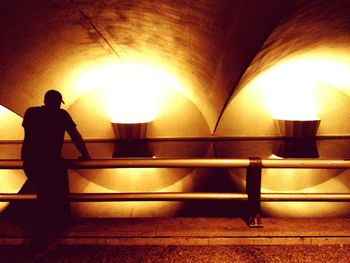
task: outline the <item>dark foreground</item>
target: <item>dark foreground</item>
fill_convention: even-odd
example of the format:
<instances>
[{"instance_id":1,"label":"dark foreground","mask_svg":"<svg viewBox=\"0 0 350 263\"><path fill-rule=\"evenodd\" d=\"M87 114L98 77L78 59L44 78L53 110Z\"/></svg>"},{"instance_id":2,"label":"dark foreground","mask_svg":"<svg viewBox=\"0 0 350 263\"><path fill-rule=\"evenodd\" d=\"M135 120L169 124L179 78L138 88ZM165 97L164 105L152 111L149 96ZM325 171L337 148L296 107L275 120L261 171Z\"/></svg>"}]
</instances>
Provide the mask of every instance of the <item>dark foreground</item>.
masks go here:
<instances>
[{"instance_id":1,"label":"dark foreground","mask_svg":"<svg viewBox=\"0 0 350 263\"><path fill-rule=\"evenodd\" d=\"M196 262L200 263L207 262L257 262L261 263L286 262L326 262L330 263L335 262L339 263L344 262L349 262L350 256L350 246L344 246L340 245L334 246L303 245L257 246L151 246L65 246L61 245L54 248L46 254L33 256L28 246L0 246L0 262L4 263L25 262L108 262L150 262L154 263L159 262Z\"/></svg>"}]
</instances>

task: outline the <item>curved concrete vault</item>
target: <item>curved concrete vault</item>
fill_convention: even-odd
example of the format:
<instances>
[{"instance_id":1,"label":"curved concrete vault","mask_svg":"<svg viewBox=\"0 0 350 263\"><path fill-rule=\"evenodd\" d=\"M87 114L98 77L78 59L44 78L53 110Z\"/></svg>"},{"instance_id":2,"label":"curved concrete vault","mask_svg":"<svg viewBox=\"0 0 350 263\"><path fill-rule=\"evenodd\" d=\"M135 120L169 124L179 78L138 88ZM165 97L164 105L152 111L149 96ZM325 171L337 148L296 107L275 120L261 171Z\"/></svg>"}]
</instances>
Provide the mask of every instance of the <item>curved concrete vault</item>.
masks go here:
<instances>
[{"instance_id":1,"label":"curved concrete vault","mask_svg":"<svg viewBox=\"0 0 350 263\"><path fill-rule=\"evenodd\" d=\"M1 40L0 51L0 119L6 129L0 130L0 140L20 140L23 135L20 125L21 117L29 106L42 104L44 91L52 88L60 90L65 98L65 107L73 116L84 137L88 139L110 139L114 137L104 100L119 96L117 90L129 89L129 80L139 79L143 89L151 89L155 86L160 85L162 95L159 113L148 129L147 138L170 137L187 137L230 136L235 137L258 136L276 136L272 114L269 110L269 99L268 88L288 86L293 90L301 83L305 72L310 72L306 83L322 83L317 86L320 91L316 97L317 115L322 119L319 135L349 136L350 124L341 120L349 120L350 106L350 34L350 5L347 0L297 0L276 1L272 0L204 0L200 1L182 0L121 1L117 0L7 0L2 2L0 17ZM74 189L130 190L131 185L116 189L107 185L107 181L99 181L90 173L75 170L71 175ZM191 190L200 171L182 171L175 176L178 180L156 185L152 189ZM196 157L226 156L231 146L218 146L215 151L210 147L205 146ZM319 185L333 179L339 174L345 190L349 190L350 186L343 177L345 170L328 177L315 178L313 185ZM241 174L231 173L234 184L240 185ZM273 149L268 145L261 153L263 157L269 157ZM266 189L274 190L274 183L263 182ZM126 72L125 67L134 67L142 71ZM266 209L278 215L274 207ZM142 172L135 181L142 180ZM300 65L308 65L304 71ZM122 74L126 80L121 82Z\"/></svg>"},{"instance_id":2,"label":"curved concrete vault","mask_svg":"<svg viewBox=\"0 0 350 263\"><path fill-rule=\"evenodd\" d=\"M63 0L61 1L4 1L2 8L2 39L0 59L2 80L0 103L22 116L28 106L42 103L42 94L49 88L59 89L64 95L68 107L83 94L84 87L76 87L73 80L79 72L90 69L107 61L113 61L119 63L140 63L163 69L173 75L181 82L186 93L205 118L212 132L226 101L248 65L275 26L288 10L290 4L277 1L166 1L95 1Z\"/></svg>"}]
</instances>

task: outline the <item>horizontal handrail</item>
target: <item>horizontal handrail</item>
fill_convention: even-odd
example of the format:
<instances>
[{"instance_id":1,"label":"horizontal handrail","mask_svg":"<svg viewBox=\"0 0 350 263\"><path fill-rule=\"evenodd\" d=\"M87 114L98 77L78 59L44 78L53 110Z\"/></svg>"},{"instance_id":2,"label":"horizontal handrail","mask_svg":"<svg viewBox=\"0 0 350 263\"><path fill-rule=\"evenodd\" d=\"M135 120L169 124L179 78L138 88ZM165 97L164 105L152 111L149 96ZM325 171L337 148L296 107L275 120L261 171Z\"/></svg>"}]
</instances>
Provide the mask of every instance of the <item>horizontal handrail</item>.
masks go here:
<instances>
[{"instance_id":1,"label":"horizontal handrail","mask_svg":"<svg viewBox=\"0 0 350 263\"><path fill-rule=\"evenodd\" d=\"M116 201L171 201L206 200L225 200L248 201L248 194L242 193L225 193L221 192L216 193L202 192L139 192L127 193L71 193L67 195L68 200L78 202L93 202ZM333 202L350 201L350 193L261 193L261 202L280 201L316 201L320 202L324 201ZM23 200L36 200L36 194L27 194L3 193L0 196L0 201L5 202Z\"/></svg>"},{"instance_id":2,"label":"horizontal handrail","mask_svg":"<svg viewBox=\"0 0 350 263\"><path fill-rule=\"evenodd\" d=\"M72 193L68 194L67 198L71 201L85 202L96 201L175 201L198 200L235 200L248 201L248 195L244 193L224 193L202 192L124 192L122 193ZM32 200L36 199L36 194L20 194L10 193L6 194L2 193L0 196L0 201Z\"/></svg>"},{"instance_id":3,"label":"horizontal handrail","mask_svg":"<svg viewBox=\"0 0 350 263\"><path fill-rule=\"evenodd\" d=\"M300 201L304 201L325 202L346 202L350 201L350 193L261 193L261 202L280 201L291 202Z\"/></svg>"},{"instance_id":4,"label":"horizontal handrail","mask_svg":"<svg viewBox=\"0 0 350 263\"><path fill-rule=\"evenodd\" d=\"M250 166L250 159L217 158L134 158L136 159L128 158L123 159L94 159L86 161L75 160L71 159L67 160L68 167L75 169L87 169L110 168L145 168L149 167L156 168L246 168ZM350 160L328 159L261 159L261 167L264 168L333 168L346 169L350 168ZM0 169L23 169L23 162L20 160L0 160Z\"/></svg>"},{"instance_id":5,"label":"horizontal handrail","mask_svg":"<svg viewBox=\"0 0 350 263\"><path fill-rule=\"evenodd\" d=\"M350 202L350 193L261 193L261 177L263 168L315 168L346 169L350 168L350 160L318 159L264 159L252 157L248 159L216 158L138 158L94 159L86 161L74 160L67 160L68 168L75 169L94 169L117 168L246 168L246 193L216 193L156 192L90 193L72 193L67 196L68 200L72 201L80 202L127 201L174 201L197 200L236 200L247 201L248 204L247 209L249 216L247 220L249 227L261 227L260 212L261 202L276 201L311 201ZM36 199L36 194L4 194L0 193L0 201L31 200ZM0 160L0 169L23 169L23 162L20 160Z\"/></svg>"},{"instance_id":6,"label":"horizontal handrail","mask_svg":"<svg viewBox=\"0 0 350 263\"><path fill-rule=\"evenodd\" d=\"M149 167L168 168L182 168L205 167L239 167L243 168L249 166L249 159L223 159L207 158L205 159L183 158L126 158L124 159L95 159L84 161L77 160L73 159L66 160L69 168L78 169L85 169L108 168L145 168ZM20 160L0 160L0 169L22 169L24 163Z\"/></svg>"},{"instance_id":7,"label":"horizontal handrail","mask_svg":"<svg viewBox=\"0 0 350 263\"><path fill-rule=\"evenodd\" d=\"M350 168L350 160L325 159L270 159L262 159L262 168L333 168L331 169L340 168L346 169Z\"/></svg>"}]
</instances>

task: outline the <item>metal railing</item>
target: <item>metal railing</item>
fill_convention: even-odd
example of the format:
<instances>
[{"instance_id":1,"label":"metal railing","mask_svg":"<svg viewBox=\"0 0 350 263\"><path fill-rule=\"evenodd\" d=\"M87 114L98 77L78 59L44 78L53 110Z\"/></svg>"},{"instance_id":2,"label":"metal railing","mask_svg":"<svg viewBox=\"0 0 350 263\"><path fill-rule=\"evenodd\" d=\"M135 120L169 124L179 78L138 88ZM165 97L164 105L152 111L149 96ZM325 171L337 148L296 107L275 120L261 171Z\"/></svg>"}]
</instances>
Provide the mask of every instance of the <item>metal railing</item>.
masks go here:
<instances>
[{"instance_id":1,"label":"metal railing","mask_svg":"<svg viewBox=\"0 0 350 263\"><path fill-rule=\"evenodd\" d=\"M261 179L262 169L267 168L304 168L319 169L323 168L336 169L350 169L350 160L312 159L264 159L253 157L248 159L212 158L190 159L153 158L121 159L98 159L86 161L71 160L67 160L69 169L89 169L122 168L246 168L246 193L220 193L198 192L154 192L110 193L70 193L67 198L71 201L81 202L96 201L175 201L198 200L226 200L247 201L247 224L251 227L262 227L260 216L260 208L261 202L282 201L316 201L339 202L350 202L350 193L261 193ZM0 201L31 200L37 199L35 194L26 194L0 193ZM0 160L0 169L22 169L23 163L19 160Z\"/></svg>"}]
</instances>

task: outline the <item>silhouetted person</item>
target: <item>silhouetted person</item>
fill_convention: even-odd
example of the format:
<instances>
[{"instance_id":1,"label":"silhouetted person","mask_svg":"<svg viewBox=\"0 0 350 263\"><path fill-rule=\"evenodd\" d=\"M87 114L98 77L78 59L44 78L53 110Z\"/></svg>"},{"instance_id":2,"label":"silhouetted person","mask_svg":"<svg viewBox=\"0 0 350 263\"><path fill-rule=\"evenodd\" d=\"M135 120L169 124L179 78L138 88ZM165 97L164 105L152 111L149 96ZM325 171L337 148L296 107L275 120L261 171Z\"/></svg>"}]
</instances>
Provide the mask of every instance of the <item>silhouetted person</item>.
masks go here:
<instances>
[{"instance_id":1,"label":"silhouetted person","mask_svg":"<svg viewBox=\"0 0 350 263\"><path fill-rule=\"evenodd\" d=\"M69 203L65 197L69 193L67 170L64 160L61 157L61 151L63 144L66 130L81 154L81 159L91 159L81 135L76 128L76 126L68 112L60 108L63 102L61 94L53 89L46 92L44 100L44 106L28 108L25 113L22 125L24 127L25 135L22 149L23 169L28 178L34 185L37 191L37 199L33 225L32 243L37 248L45 248L48 244L48 233L50 225L59 226L63 226L70 221L70 207Z\"/></svg>"}]
</instances>

